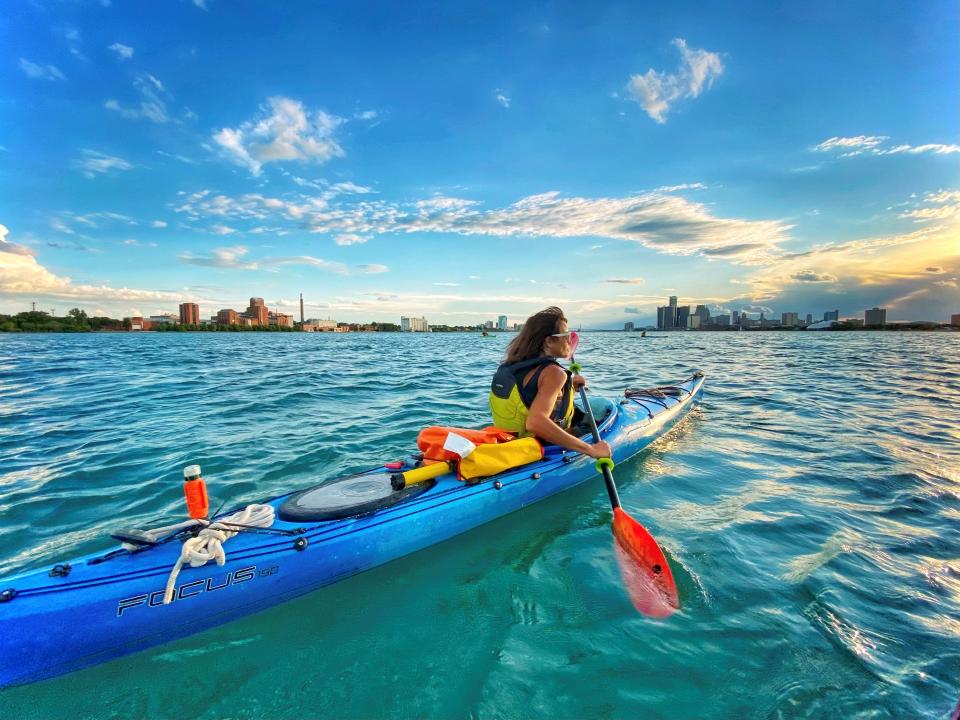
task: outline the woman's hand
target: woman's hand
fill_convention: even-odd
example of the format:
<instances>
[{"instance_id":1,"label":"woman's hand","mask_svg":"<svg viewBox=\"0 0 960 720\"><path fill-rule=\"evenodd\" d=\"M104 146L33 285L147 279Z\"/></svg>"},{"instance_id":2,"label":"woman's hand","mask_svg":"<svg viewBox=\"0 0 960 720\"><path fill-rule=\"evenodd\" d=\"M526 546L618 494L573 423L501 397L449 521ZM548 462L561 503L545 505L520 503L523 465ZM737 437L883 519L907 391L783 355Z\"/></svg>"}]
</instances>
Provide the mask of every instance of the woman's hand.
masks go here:
<instances>
[{"instance_id":1,"label":"woman's hand","mask_svg":"<svg viewBox=\"0 0 960 720\"><path fill-rule=\"evenodd\" d=\"M587 453L590 457L597 459L604 458L610 458L612 453L610 446L606 441L601 440L595 443L588 444L589 449Z\"/></svg>"},{"instance_id":2,"label":"woman's hand","mask_svg":"<svg viewBox=\"0 0 960 720\"><path fill-rule=\"evenodd\" d=\"M587 384L586 379L581 375L577 374L572 377L572 382L574 390L578 391Z\"/></svg>"}]
</instances>

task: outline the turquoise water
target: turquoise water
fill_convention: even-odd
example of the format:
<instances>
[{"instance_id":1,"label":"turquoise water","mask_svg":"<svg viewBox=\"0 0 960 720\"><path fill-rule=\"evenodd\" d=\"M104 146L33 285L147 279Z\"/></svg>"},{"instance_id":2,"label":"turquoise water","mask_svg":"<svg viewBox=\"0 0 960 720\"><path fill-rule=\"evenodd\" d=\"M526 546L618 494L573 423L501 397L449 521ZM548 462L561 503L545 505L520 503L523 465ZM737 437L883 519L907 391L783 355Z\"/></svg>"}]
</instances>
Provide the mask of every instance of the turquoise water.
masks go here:
<instances>
[{"instance_id":1,"label":"turquoise water","mask_svg":"<svg viewBox=\"0 0 960 720\"><path fill-rule=\"evenodd\" d=\"M458 538L252 617L98 667L0 693L2 718L517 718L534 716L565 718L880 718L947 717L960 692L960 341L956 334L886 333L691 333L648 338L618 333L586 333L578 357L596 393L681 379L695 366L709 373L703 406L652 449L615 469L624 505L669 550L684 608L666 622L639 617L622 590L609 531L611 513L599 479ZM108 529L182 515L181 467L201 462L215 504L253 501L408 453L422 425L486 423L486 387L509 336L368 334L302 335L117 334L80 336L0 335L0 576L110 546Z\"/></svg>"}]
</instances>

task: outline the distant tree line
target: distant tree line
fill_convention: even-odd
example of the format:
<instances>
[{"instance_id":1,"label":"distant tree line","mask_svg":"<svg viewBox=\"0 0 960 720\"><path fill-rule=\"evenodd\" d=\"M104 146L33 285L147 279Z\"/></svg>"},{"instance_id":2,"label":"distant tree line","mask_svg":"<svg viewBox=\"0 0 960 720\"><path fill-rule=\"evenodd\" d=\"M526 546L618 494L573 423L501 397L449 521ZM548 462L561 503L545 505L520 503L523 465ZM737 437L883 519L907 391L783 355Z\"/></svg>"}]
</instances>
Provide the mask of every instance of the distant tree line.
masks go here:
<instances>
[{"instance_id":1,"label":"distant tree line","mask_svg":"<svg viewBox=\"0 0 960 720\"><path fill-rule=\"evenodd\" d=\"M90 317L82 310L75 308L69 311L66 316L56 317L44 311L28 311L19 313L15 315L0 315L0 332L86 332L106 330L113 330L117 331L130 330L130 320L120 320L104 317Z\"/></svg>"}]
</instances>

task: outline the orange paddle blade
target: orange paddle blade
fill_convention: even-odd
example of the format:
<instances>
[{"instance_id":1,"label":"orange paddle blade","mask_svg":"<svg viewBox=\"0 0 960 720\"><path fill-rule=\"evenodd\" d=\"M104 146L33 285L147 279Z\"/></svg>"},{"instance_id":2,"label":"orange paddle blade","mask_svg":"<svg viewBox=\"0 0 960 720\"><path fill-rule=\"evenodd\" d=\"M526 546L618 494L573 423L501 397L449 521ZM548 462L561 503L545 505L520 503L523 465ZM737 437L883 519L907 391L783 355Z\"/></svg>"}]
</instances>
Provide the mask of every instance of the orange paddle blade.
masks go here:
<instances>
[{"instance_id":1,"label":"orange paddle blade","mask_svg":"<svg viewBox=\"0 0 960 720\"><path fill-rule=\"evenodd\" d=\"M616 539L617 559L627 592L636 608L643 614L651 617L666 618L680 607L677 588L668 562L656 541L642 525L632 518L618 506L614 511L613 533Z\"/></svg>"}]
</instances>

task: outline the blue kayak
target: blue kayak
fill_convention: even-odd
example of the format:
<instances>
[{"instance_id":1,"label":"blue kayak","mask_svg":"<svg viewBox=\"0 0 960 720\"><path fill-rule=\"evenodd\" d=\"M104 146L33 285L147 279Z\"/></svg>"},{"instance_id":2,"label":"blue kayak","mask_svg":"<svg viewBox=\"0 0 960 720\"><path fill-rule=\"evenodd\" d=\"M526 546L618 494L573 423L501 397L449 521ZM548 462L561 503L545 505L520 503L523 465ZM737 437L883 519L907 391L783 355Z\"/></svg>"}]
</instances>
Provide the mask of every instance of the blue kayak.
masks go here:
<instances>
[{"instance_id":1,"label":"blue kayak","mask_svg":"<svg viewBox=\"0 0 960 720\"><path fill-rule=\"evenodd\" d=\"M443 541L598 476L592 458L549 446L542 460L469 485L449 473L425 484L387 491L383 498L367 500L370 488L389 487L391 472L386 466L343 478L329 479L316 486L265 501L256 507L270 511L270 527L238 527L239 532L223 544L225 563L209 562L196 568L187 563L171 577L184 546L197 532L182 531L138 543L136 536L120 547L0 579L0 687L29 683L94 665L201 631L259 611ZM674 427L701 398L705 376L699 372L677 385L629 391L617 399L590 398L602 438L610 444L615 462L623 463ZM214 520L231 516L240 508L219 514Z\"/></svg>"}]
</instances>

